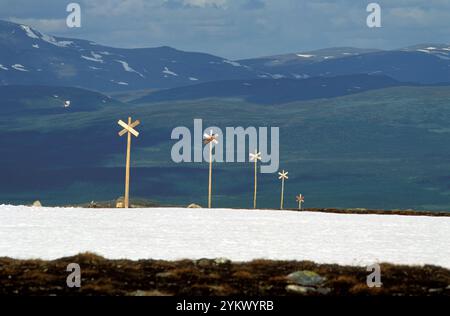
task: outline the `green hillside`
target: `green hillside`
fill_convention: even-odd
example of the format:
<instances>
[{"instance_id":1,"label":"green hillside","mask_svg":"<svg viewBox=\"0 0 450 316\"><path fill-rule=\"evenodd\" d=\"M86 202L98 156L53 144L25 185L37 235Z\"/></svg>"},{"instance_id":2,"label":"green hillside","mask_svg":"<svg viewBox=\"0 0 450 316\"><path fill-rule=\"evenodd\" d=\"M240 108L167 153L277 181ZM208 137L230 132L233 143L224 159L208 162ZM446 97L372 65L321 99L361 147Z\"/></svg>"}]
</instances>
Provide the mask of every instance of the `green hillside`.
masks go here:
<instances>
[{"instance_id":1,"label":"green hillside","mask_svg":"<svg viewBox=\"0 0 450 316\"><path fill-rule=\"evenodd\" d=\"M25 113L19 117L6 115L0 116L0 127L3 132L0 153L3 158L2 173L8 180L0 184L0 202L26 203L38 198L47 204L61 204L112 199L122 195L125 140L119 138L117 121L130 115L141 120L140 137L134 141L132 151L132 195L167 203L185 205L194 202L205 205L207 188L207 164L174 164L170 158L171 147L175 142L170 137L172 129L178 126L193 127L193 118L203 118L204 127L212 125L220 127L279 126L281 135L280 147L280 167L289 171L290 178L286 184L286 207L295 207L295 194L302 193L306 196L306 207L358 207L392 209L405 208L436 210L450 210L450 145L450 87L397 87L336 98L293 103L275 106L250 104L237 99L216 99L102 107L90 112L47 113L43 114ZM214 185L214 206L250 207L252 191L252 165L248 164L215 164ZM260 174L259 207L277 207L279 198L279 183L275 174Z\"/></svg>"}]
</instances>

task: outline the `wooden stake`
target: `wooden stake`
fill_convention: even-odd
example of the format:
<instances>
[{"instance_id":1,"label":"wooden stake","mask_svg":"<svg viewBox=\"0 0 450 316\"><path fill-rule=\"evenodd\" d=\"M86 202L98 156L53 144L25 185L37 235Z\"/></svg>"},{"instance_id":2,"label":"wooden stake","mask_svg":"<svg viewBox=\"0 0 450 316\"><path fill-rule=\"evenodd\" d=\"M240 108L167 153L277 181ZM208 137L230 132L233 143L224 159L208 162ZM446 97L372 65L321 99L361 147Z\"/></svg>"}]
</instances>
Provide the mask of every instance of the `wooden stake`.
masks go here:
<instances>
[{"instance_id":1,"label":"wooden stake","mask_svg":"<svg viewBox=\"0 0 450 316\"><path fill-rule=\"evenodd\" d=\"M139 119L132 123L131 117L128 117L128 123L126 123L121 120L118 121L118 124L124 129L119 132L119 136L123 136L123 135L127 134L127 139L126 162L126 166L125 185L124 208L129 208L129 193L130 177L131 143L131 134L138 138L139 134L134 128L140 124Z\"/></svg>"},{"instance_id":2,"label":"wooden stake","mask_svg":"<svg viewBox=\"0 0 450 316\"><path fill-rule=\"evenodd\" d=\"M282 211L284 204L284 183L285 179L288 179L288 172L284 172L286 171L284 169L283 171L278 173L279 175L279 179L282 181L281 194L280 208Z\"/></svg>"},{"instance_id":3,"label":"wooden stake","mask_svg":"<svg viewBox=\"0 0 450 316\"><path fill-rule=\"evenodd\" d=\"M301 194L300 194L296 196L296 199L298 203L298 208L300 212L302 209L302 204L304 201L304 196Z\"/></svg>"},{"instance_id":4,"label":"wooden stake","mask_svg":"<svg viewBox=\"0 0 450 316\"><path fill-rule=\"evenodd\" d=\"M129 208L129 193L130 173L130 165L131 145L131 133L127 133L127 144L126 165L126 169L125 186L124 208ZM128 117L128 125L131 125L131 117Z\"/></svg>"},{"instance_id":5,"label":"wooden stake","mask_svg":"<svg viewBox=\"0 0 450 316\"><path fill-rule=\"evenodd\" d=\"M208 208L211 208L212 200L212 196L211 198L212 192L212 142L210 142L209 145L209 159L210 157L209 166L209 176L208 195Z\"/></svg>"},{"instance_id":6,"label":"wooden stake","mask_svg":"<svg viewBox=\"0 0 450 316\"><path fill-rule=\"evenodd\" d=\"M298 203L298 208L300 212L302 209L302 204L304 201L304 196L302 194L298 194L300 195L296 196L296 199Z\"/></svg>"},{"instance_id":7,"label":"wooden stake","mask_svg":"<svg viewBox=\"0 0 450 316\"><path fill-rule=\"evenodd\" d=\"M213 144L217 144L218 143L217 139L218 135L213 134L213 131L211 130L210 134L204 134L204 141L203 139L204 144L208 145L209 143L209 171L208 192L208 208L211 208L212 202L211 204L212 196L212 152Z\"/></svg>"},{"instance_id":8,"label":"wooden stake","mask_svg":"<svg viewBox=\"0 0 450 316\"><path fill-rule=\"evenodd\" d=\"M253 204L255 210L257 207L256 200L257 202L257 163L258 159L255 159L254 178L255 178L254 181L254 199Z\"/></svg>"},{"instance_id":9,"label":"wooden stake","mask_svg":"<svg viewBox=\"0 0 450 316\"><path fill-rule=\"evenodd\" d=\"M254 209L256 209L257 193L257 168L258 160L261 160L261 153L257 151L257 149L256 148L254 153L250 153L250 161L254 160L254 188L253 205Z\"/></svg>"}]
</instances>

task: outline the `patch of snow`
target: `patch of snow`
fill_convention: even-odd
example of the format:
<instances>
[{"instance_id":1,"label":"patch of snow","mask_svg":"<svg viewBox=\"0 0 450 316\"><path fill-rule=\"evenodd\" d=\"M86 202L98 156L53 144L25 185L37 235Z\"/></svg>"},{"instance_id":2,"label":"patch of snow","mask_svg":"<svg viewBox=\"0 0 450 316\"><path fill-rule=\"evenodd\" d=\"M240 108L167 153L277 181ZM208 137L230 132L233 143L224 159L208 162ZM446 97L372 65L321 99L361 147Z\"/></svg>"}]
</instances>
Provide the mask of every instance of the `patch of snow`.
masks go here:
<instances>
[{"instance_id":1,"label":"patch of snow","mask_svg":"<svg viewBox=\"0 0 450 316\"><path fill-rule=\"evenodd\" d=\"M310 76L306 74L292 74L295 79L308 79Z\"/></svg>"},{"instance_id":2,"label":"patch of snow","mask_svg":"<svg viewBox=\"0 0 450 316\"><path fill-rule=\"evenodd\" d=\"M223 60L223 63L229 64L235 67L241 67L243 66L239 63L234 61L227 60Z\"/></svg>"},{"instance_id":3,"label":"patch of snow","mask_svg":"<svg viewBox=\"0 0 450 316\"><path fill-rule=\"evenodd\" d=\"M0 69L2 70L6 70L6 71L9 69L1 64L0 65Z\"/></svg>"},{"instance_id":4,"label":"patch of snow","mask_svg":"<svg viewBox=\"0 0 450 316\"><path fill-rule=\"evenodd\" d=\"M331 59L335 57L333 56L325 56L322 58L327 59Z\"/></svg>"},{"instance_id":5,"label":"patch of snow","mask_svg":"<svg viewBox=\"0 0 450 316\"><path fill-rule=\"evenodd\" d=\"M169 260L225 257L237 261L246 261L256 259L293 260L309 260L319 263L364 266L379 262L413 265L430 264L450 268L450 249L447 244L450 239L450 217L338 214L305 212L208 209L163 208L126 210L116 209L37 208L20 206L0 206L0 255L20 259L38 258L54 259L89 251L113 259L160 259Z\"/></svg>"},{"instance_id":6,"label":"patch of snow","mask_svg":"<svg viewBox=\"0 0 450 316\"><path fill-rule=\"evenodd\" d=\"M311 58L315 56L316 55L304 54L295 54L299 57L304 58Z\"/></svg>"},{"instance_id":7,"label":"patch of snow","mask_svg":"<svg viewBox=\"0 0 450 316\"><path fill-rule=\"evenodd\" d=\"M425 53L430 53L430 51L425 49L417 49L417 51Z\"/></svg>"},{"instance_id":8,"label":"patch of snow","mask_svg":"<svg viewBox=\"0 0 450 316\"><path fill-rule=\"evenodd\" d=\"M38 50L39 46L38 44L33 44L32 46L33 48L37 48Z\"/></svg>"},{"instance_id":9,"label":"patch of snow","mask_svg":"<svg viewBox=\"0 0 450 316\"><path fill-rule=\"evenodd\" d=\"M177 76L179 75L174 72L169 70L168 67L164 67L164 70L161 72L167 75L176 76Z\"/></svg>"},{"instance_id":10,"label":"patch of snow","mask_svg":"<svg viewBox=\"0 0 450 316\"><path fill-rule=\"evenodd\" d=\"M435 50L438 48L432 47L428 47L425 49L430 50Z\"/></svg>"},{"instance_id":11,"label":"patch of snow","mask_svg":"<svg viewBox=\"0 0 450 316\"><path fill-rule=\"evenodd\" d=\"M66 108L70 107L71 103L71 102L72 101L68 100L64 102L64 108Z\"/></svg>"},{"instance_id":12,"label":"patch of snow","mask_svg":"<svg viewBox=\"0 0 450 316\"><path fill-rule=\"evenodd\" d=\"M96 53L91 51L91 55L95 58L100 60L101 58L102 60L102 55Z\"/></svg>"},{"instance_id":13,"label":"patch of snow","mask_svg":"<svg viewBox=\"0 0 450 316\"><path fill-rule=\"evenodd\" d=\"M24 68L26 67L20 64L15 64L11 66L13 69L24 72L28 72L28 70Z\"/></svg>"},{"instance_id":14,"label":"patch of snow","mask_svg":"<svg viewBox=\"0 0 450 316\"><path fill-rule=\"evenodd\" d=\"M74 43L71 41L58 41L53 37L49 35L43 33L41 39L46 42L53 45L60 47L65 47L69 46Z\"/></svg>"},{"instance_id":15,"label":"patch of snow","mask_svg":"<svg viewBox=\"0 0 450 316\"><path fill-rule=\"evenodd\" d=\"M95 62L100 63L104 63L104 62L101 55L97 54L93 52L91 52L91 56L93 57L82 55L81 58L86 59L86 60Z\"/></svg>"},{"instance_id":16,"label":"patch of snow","mask_svg":"<svg viewBox=\"0 0 450 316\"><path fill-rule=\"evenodd\" d=\"M90 69L95 70L100 70L103 68L99 68L94 66L89 66Z\"/></svg>"},{"instance_id":17,"label":"patch of snow","mask_svg":"<svg viewBox=\"0 0 450 316\"><path fill-rule=\"evenodd\" d=\"M120 85L124 85L128 86L129 84L125 82L121 81L120 81L116 83Z\"/></svg>"},{"instance_id":18,"label":"patch of snow","mask_svg":"<svg viewBox=\"0 0 450 316\"><path fill-rule=\"evenodd\" d=\"M126 72L132 72L137 74L143 78L145 78L145 76L131 67L129 65L127 62L120 60L114 60L117 62L121 64L122 64L123 67Z\"/></svg>"},{"instance_id":19,"label":"patch of snow","mask_svg":"<svg viewBox=\"0 0 450 316\"><path fill-rule=\"evenodd\" d=\"M273 79L281 79L285 78L285 75L279 74L273 74L271 75Z\"/></svg>"},{"instance_id":20,"label":"patch of snow","mask_svg":"<svg viewBox=\"0 0 450 316\"><path fill-rule=\"evenodd\" d=\"M101 52L98 53L102 55L108 56L112 55L112 53L105 51L103 51Z\"/></svg>"},{"instance_id":21,"label":"patch of snow","mask_svg":"<svg viewBox=\"0 0 450 316\"><path fill-rule=\"evenodd\" d=\"M189 77L189 80L192 81L197 81L200 80L194 77Z\"/></svg>"},{"instance_id":22,"label":"patch of snow","mask_svg":"<svg viewBox=\"0 0 450 316\"><path fill-rule=\"evenodd\" d=\"M24 25L20 25L20 26L25 32L28 37L35 39L39 39L39 36L34 33L32 29L28 26Z\"/></svg>"}]
</instances>

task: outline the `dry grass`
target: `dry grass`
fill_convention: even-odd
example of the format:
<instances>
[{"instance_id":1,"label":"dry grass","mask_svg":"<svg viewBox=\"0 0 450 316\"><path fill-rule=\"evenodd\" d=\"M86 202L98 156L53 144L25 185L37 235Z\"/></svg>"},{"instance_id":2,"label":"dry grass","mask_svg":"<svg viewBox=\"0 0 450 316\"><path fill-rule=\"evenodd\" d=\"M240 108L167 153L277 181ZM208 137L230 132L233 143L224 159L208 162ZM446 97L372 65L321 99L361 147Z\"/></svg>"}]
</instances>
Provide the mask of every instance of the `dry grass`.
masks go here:
<instances>
[{"instance_id":1,"label":"dry grass","mask_svg":"<svg viewBox=\"0 0 450 316\"><path fill-rule=\"evenodd\" d=\"M287 295L286 286L289 282L285 276L295 271L304 270L314 271L327 279L322 286L331 289L330 295L450 295L450 270L433 266L416 267L381 264L382 280L383 286L379 288L369 288L366 284L367 273L365 268L333 265L319 265L311 262L255 260L247 263L222 263L206 259L196 261L186 260L172 262L156 260L108 260L91 253L84 253L76 256L52 261L32 260L17 260L6 258L0 258L0 295L133 295L137 296L164 295ZM81 289L66 287L66 279L69 273L65 269L72 261L81 265Z\"/></svg>"}]
</instances>

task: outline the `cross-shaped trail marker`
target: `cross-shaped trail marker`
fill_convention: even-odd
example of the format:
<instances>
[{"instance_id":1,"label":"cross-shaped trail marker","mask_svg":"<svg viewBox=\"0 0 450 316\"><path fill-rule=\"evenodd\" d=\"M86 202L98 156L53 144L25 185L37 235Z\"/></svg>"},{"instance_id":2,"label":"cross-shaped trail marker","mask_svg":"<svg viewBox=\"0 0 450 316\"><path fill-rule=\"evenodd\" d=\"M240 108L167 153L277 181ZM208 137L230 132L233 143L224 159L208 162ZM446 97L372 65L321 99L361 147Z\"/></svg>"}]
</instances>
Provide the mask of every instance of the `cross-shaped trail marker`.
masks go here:
<instances>
[{"instance_id":1,"label":"cross-shaped trail marker","mask_svg":"<svg viewBox=\"0 0 450 316\"><path fill-rule=\"evenodd\" d=\"M257 169L258 161L262 160L261 153L262 152L258 152L256 148L254 153L250 153L250 161L254 161L254 188L253 205L254 209L256 209L257 193Z\"/></svg>"},{"instance_id":2,"label":"cross-shaped trail marker","mask_svg":"<svg viewBox=\"0 0 450 316\"><path fill-rule=\"evenodd\" d=\"M133 124L130 116L128 119L128 124L119 119L118 124L124 129L117 133L121 136L127 134L127 143L126 166L125 189L124 204L124 208L129 208L129 194L130 172L130 164L131 142L131 135L138 137L140 133L134 129L141 123L138 119Z\"/></svg>"},{"instance_id":3,"label":"cross-shaped trail marker","mask_svg":"<svg viewBox=\"0 0 450 316\"><path fill-rule=\"evenodd\" d=\"M303 204L305 200L304 201L304 196L302 194L298 194L300 195L296 196L296 200L298 203L298 209L301 210L302 210L302 204Z\"/></svg>"},{"instance_id":4,"label":"cross-shaped trail marker","mask_svg":"<svg viewBox=\"0 0 450 316\"><path fill-rule=\"evenodd\" d=\"M282 181L281 194L280 208L282 211L284 204L284 183L288 178L288 172L285 171L285 170L281 170L283 171L278 173L279 177L280 180Z\"/></svg>"}]
</instances>

